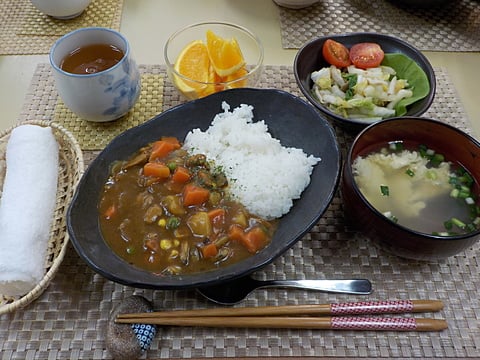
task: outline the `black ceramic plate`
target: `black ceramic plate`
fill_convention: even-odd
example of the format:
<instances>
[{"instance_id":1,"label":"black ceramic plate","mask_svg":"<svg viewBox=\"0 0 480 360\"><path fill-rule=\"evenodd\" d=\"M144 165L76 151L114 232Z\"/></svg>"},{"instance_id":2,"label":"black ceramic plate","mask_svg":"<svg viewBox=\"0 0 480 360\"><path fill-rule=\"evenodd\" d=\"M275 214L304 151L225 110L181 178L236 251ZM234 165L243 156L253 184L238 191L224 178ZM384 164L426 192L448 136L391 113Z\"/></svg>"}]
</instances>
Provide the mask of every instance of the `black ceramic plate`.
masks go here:
<instances>
[{"instance_id":1,"label":"black ceramic plate","mask_svg":"<svg viewBox=\"0 0 480 360\"><path fill-rule=\"evenodd\" d=\"M169 289L212 285L246 275L268 264L282 254L301 238L314 226L330 204L338 184L341 162L341 155L333 129L329 124L310 104L286 92L275 90L249 89L234 89L211 95L205 98L189 102L166 111L151 120L116 137L98 156L87 169L79 184L72 202L68 210L67 221L68 231L72 242L77 252L91 268L105 277L116 282L135 287L161 289ZM254 109L254 120L265 120L271 134L285 146L301 148L307 153L322 158L321 162L316 165L311 176L311 182L289 212L281 218L279 226L270 245L257 254L243 261L225 268L203 273L190 275L161 276L133 267L113 253L102 237L99 226L97 206L103 186L109 174L110 165L116 160L127 158L144 145L164 136L174 136L183 140L188 132L194 128L207 129L216 114L222 112L221 104L224 100L233 108L243 104L253 105Z\"/></svg>"},{"instance_id":2,"label":"black ceramic plate","mask_svg":"<svg viewBox=\"0 0 480 360\"><path fill-rule=\"evenodd\" d=\"M434 70L426 57L418 50L406 42L398 38L387 35L375 33L352 33L327 36L314 39L304 45L298 52L294 61L294 72L297 83L300 89L310 102L331 119L344 128L348 130L358 131L371 124L358 120L350 119L346 119L333 112L319 102L311 93L313 83L310 77L311 73L329 65L324 59L322 53L323 43L328 39L332 39L350 48L355 44L363 42L373 42L379 44L385 53L400 53L407 56L418 64L426 74L430 84L430 91L428 95L422 99L408 106L406 116L419 116L428 110L435 96L436 84L436 80Z\"/></svg>"}]
</instances>

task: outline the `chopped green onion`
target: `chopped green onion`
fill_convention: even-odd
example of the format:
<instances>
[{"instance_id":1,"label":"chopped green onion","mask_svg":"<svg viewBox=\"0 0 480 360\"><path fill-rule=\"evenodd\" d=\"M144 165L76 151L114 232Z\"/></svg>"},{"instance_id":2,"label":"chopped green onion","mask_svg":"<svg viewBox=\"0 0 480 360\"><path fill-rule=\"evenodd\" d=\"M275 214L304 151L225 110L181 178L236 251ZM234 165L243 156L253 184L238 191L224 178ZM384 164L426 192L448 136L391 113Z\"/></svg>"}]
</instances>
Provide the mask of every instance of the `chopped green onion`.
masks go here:
<instances>
[{"instance_id":1,"label":"chopped green onion","mask_svg":"<svg viewBox=\"0 0 480 360\"><path fill-rule=\"evenodd\" d=\"M415 176L415 172L409 168L409 169L406 170L406 174L411 177Z\"/></svg>"},{"instance_id":2,"label":"chopped green onion","mask_svg":"<svg viewBox=\"0 0 480 360\"><path fill-rule=\"evenodd\" d=\"M453 188L450 193L450 196L453 198L458 198L460 191L459 189L455 188Z\"/></svg>"},{"instance_id":3,"label":"chopped green onion","mask_svg":"<svg viewBox=\"0 0 480 360\"><path fill-rule=\"evenodd\" d=\"M452 234L448 232L433 232L432 235L447 237L447 236L451 236Z\"/></svg>"},{"instance_id":4,"label":"chopped green onion","mask_svg":"<svg viewBox=\"0 0 480 360\"><path fill-rule=\"evenodd\" d=\"M391 211L386 211L388 212L383 213L383 215L393 222L396 223L398 223L398 218L391 213Z\"/></svg>"},{"instance_id":5,"label":"chopped green onion","mask_svg":"<svg viewBox=\"0 0 480 360\"><path fill-rule=\"evenodd\" d=\"M448 220L444 222L444 225L445 229L450 230L453 228L453 224L452 220Z\"/></svg>"},{"instance_id":6,"label":"chopped green onion","mask_svg":"<svg viewBox=\"0 0 480 360\"><path fill-rule=\"evenodd\" d=\"M133 246L128 246L126 250L127 254L131 255L135 253L135 246L131 245Z\"/></svg>"},{"instance_id":7,"label":"chopped green onion","mask_svg":"<svg viewBox=\"0 0 480 360\"><path fill-rule=\"evenodd\" d=\"M469 209L470 217L471 219L475 219L479 217L480 215L480 208L475 204L471 205L469 205Z\"/></svg>"},{"instance_id":8,"label":"chopped green onion","mask_svg":"<svg viewBox=\"0 0 480 360\"><path fill-rule=\"evenodd\" d=\"M389 145L390 150L395 151L402 151L404 149L403 142L401 141L393 141L388 143Z\"/></svg>"},{"instance_id":9,"label":"chopped green onion","mask_svg":"<svg viewBox=\"0 0 480 360\"><path fill-rule=\"evenodd\" d=\"M451 220L453 224L462 229L465 229L466 225L466 224L457 218L453 217Z\"/></svg>"},{"instance_id":10,"label":"chopped green onion","mask_svg":"<svg viewBox=\"0 0 480 360\"><path fill-rule=\"evenodd\" d=\"M422 157L426 157L427 155L427 151L428 149L426 145L421 144L418 148L419 148L419 152L421 156Z\"/></svg>"},{"instance_id":11,"label":"chopped green onion","mask_svg":"<svg viewBox=\"0 0 480 360\"><path fill-rule=\"evenodd\" d=\"M476 203L475 202L473 198L471 197L467 197L466 199L465 197L465 201L468 205L472 205Z\"/></svg>"},{"instance_id":12,"label":"chopped green onion","mask_svg":"<svg viewBox=\"0 0 480 360\"><path fill-rule=\"evenodd\" d=\"M468 225L467 223L465 230L467 230L467 232L472 232L476 230L477 228L473 223L469 223Z\"/></svg>"},{"instance_id":13,"label":"chopped green onion","mask_svg":"<svg viewBox=\"0 0 480 360\"><path fill-rule=\"evenodd\" d=\"M385 185L380 185L380 190L382 195L385 196L389 196L389 187Z\"/></svg>"},{"instance_id":14,"label":"chopped green onion","mask_svg":"<svg viewBox=\"0 0 480 360\"><path fill-rule=\"evenodd\" d=\"M425 174L426 178L432 180L436 180L438 178L437 173L437 172L431 169L427 170Z\"/></svg>"},{"instance_id":15,"label":"chopped green onion","mask_svg":"<svg viewBox=\"0 0 480 360\"><path fill-rule=\"evenodd\" d=\"M437 167L445 160L444 156L442 154L438 154L438 153L433 155L430 161L432 165L432 166Z\"/></svg>"},{"instance_id":16,"label":"chopped green onion","mask_svg":"<svg viewBox=\"0 0 480 360\"><path fill-rule=\"evenodd\" d=\"M461 183L461 182L457 176L450 176L449 180L449 184L456 186L456 185L460 185Z\"/></svg>"},{"instance_id":17,"label":"chopped green onion","mask_svg":"<svg viewBox=\"0 0 480 360\"><path fill-rule=\"evenodd\" d=\"M458 198L465 199L471 196L470 192L471 191L462 189L459 191Z\"/></svg>"},{"instance_id":18,"label":"chopped green onion","mask_svg":"<svg viewBox=\"0 0 480 360\"><path fill-rule=\"evenodd\" d=\"M473 185L474 181L472 177L469 173L465 171L461 178L462 178L463 183L470 187L471 186Z\"/></svg>"}]
</instances>

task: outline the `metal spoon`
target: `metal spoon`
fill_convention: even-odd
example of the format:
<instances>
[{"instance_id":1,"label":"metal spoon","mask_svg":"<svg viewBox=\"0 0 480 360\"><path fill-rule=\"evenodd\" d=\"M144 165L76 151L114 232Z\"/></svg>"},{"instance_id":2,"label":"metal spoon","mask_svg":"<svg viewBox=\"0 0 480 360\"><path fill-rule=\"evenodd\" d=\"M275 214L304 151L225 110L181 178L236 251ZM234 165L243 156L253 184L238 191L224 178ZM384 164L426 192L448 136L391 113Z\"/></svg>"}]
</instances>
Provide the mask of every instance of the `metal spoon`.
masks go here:
<instances>
[{"instance_id":1,"label":"metal spoon","mask_svg":"<svg viewBox=\"0 0 480 360\"><path fill-rule=\"evenodd\" d=\"M215 303L225 305L233 305L242 301L253 291L259 288L277 287L284 288L295 288L320 291L334 293L340 293L362 295L367 295L372 293L372 286L370 281L366 279L336 280L269 280L265 281L257 280L249 276L245 276L224 284L198 288L197 291L206 298Z\"/></svg>"}]
</instances>

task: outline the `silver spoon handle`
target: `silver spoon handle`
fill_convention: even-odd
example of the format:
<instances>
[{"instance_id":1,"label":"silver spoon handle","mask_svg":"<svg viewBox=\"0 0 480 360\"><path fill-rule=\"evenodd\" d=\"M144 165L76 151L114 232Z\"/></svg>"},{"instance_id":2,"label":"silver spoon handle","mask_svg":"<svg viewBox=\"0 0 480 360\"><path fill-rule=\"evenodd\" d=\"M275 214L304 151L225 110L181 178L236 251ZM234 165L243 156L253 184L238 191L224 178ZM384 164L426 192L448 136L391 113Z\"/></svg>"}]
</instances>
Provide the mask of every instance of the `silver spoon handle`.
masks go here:
<instances>
[{"instance_id":1,"label":"silver spoon handle","mask_svg":"<svg viewBox=\"0 0 480 360\"><path fill-rule=\"evenodd\" d=\"M340 293L366 295L371 294L372 290L372 286L370 281L366 279L336 280L327 279L329 280L276 280L258 281L258 285L263 288L268 287L285 287L307 289L335 293Z\"/></svg>"}]
</instances>

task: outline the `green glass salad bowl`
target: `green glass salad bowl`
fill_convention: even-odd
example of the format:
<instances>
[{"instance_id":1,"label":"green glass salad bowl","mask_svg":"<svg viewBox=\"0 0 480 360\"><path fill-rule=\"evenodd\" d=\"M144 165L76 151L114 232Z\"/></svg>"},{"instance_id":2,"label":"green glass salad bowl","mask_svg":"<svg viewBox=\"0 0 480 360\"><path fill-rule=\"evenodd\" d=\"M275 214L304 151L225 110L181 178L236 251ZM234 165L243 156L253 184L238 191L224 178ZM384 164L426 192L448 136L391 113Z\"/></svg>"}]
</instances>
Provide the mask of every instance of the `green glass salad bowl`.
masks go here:
<instances>
[{"instance_id":1,"label":"green glass salad bowl","mask_svg":"<svg viewBox=\"0 0 480 360\"><path fill-rule=\"evenodd\" d=\"M333 35L316 38L303 45L296 55L294 62L294 74L298 85L301 91L310 102L331 121L348 131L356 133L371 124L382 119L364 119L347 117L342 111L323 104L312 90L314 83L311 77L312 73L329 66L322 53L323 45L327 39L331 39L350 49L353 45L363 43L375 43L379 45L385 54L382 64L388 66L395 70L397 78L407 80L409 89L411 89L413 94L410 98L401 100L395 107L395 114L388 117L411 116L419 116L426 112L434 99L436 87L436 80L434 71L429 61L420 51L401 39L387 35L375 33L350 33L348 34Z\"/></svg>"}]
</instances>

